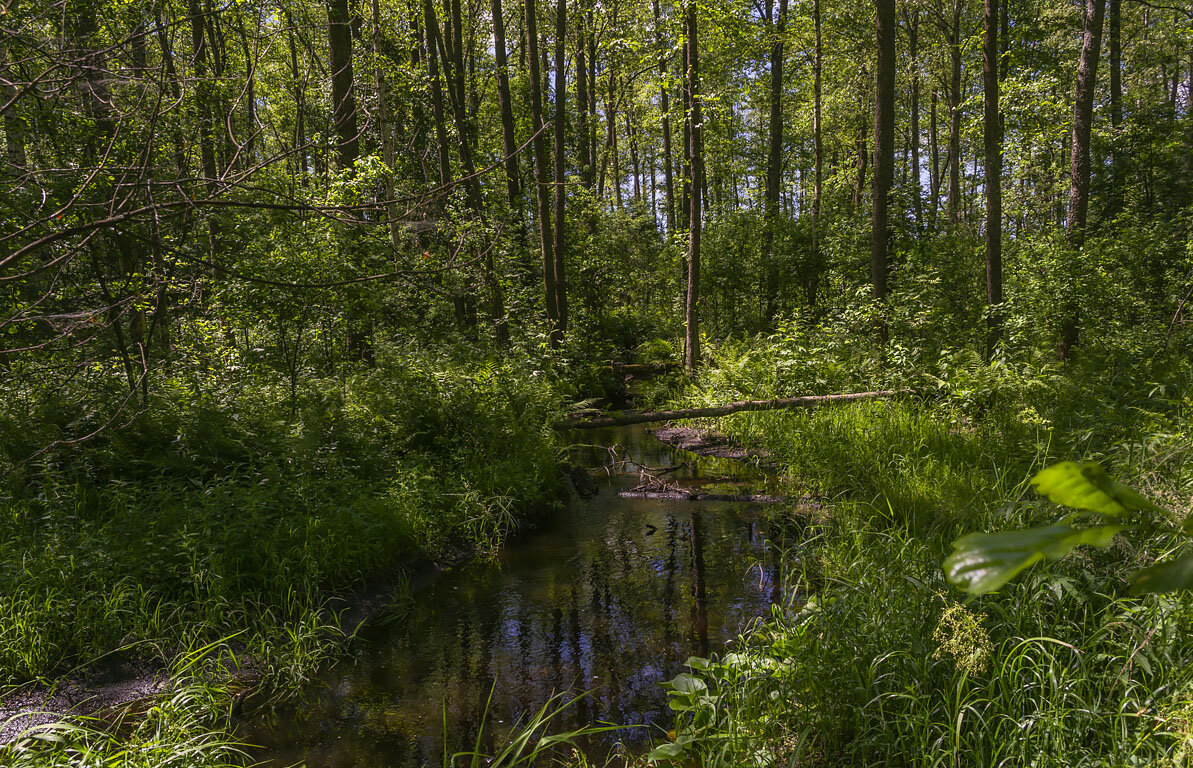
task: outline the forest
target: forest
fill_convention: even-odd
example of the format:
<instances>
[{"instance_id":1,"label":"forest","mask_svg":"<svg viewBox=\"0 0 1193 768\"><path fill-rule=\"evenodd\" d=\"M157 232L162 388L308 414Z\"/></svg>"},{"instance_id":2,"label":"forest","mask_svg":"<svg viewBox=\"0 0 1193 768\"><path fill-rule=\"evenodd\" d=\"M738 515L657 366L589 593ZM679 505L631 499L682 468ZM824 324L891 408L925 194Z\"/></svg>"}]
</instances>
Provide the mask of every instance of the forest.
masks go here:
<instances>
[{"instance_id":1,"label":"forest","mask_svg":"<svg viewBox=\"0 0 1193 768\"><path fill-rule=\"evenodd\" d=\"M159 0L0 0L0 764L7 766L625 766L1184 766L1193 763L1193 31L1187 0Z\"/></svg>"}]
</instances>

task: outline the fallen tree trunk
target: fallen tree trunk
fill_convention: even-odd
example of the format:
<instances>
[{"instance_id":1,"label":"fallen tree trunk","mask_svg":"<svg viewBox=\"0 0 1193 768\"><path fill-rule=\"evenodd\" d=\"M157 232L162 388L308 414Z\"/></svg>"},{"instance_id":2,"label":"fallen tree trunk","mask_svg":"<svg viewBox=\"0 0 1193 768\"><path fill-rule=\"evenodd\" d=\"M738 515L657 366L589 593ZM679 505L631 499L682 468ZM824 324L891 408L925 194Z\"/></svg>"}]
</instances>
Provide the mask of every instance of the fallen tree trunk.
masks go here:
<instances>
[{"instance_id":1,"label":"fallen tree trunk","mask_svg":"<svg viewBox=\"0 0 1193 768\"><path fill-rule=\"evenodd\" d=\"M648 412L629 412L614 416L604 416L587 419L561 422L555 426L564 429L587 429L694 418L726 416L737 412L791 409L840 402L879 398L914 393L910 389L841 394L807 396L769 400L739 401L717 406Z\"/></svg>"},{"instance_id":2,"label":"fallen tree trunk","mask_svg":"<svg viewBox=\"0 0 1193 768\"><path fill-rule=\"evenodd\" d=\"M761 504L781 504L787 501L786 497L766 494L725 494L694 492L687 492L679 490L644 490L630 489L617 492L619 498L653 499L660 500L713 501L718 501Z\"/></svg>"}]
</instances>

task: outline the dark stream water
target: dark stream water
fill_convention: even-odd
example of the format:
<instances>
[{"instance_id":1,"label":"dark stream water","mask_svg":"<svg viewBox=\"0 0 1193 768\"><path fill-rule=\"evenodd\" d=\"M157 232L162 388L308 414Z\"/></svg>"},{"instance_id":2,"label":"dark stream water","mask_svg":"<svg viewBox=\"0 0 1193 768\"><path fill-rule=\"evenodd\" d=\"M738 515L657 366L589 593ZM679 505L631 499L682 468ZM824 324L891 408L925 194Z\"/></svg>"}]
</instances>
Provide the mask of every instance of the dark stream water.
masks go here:
<instances>
[{"instance_id":1,"label":"dark stream water","mask_svg":"<svg viewBox=\"0 0 1193 768\"><path fill-rule=\"evenodd\" d=\"M492 689L485 743L496 744L514 723L536 710L556 692L592 692L554 721L554 731L598 721L647 727L621 730L587 746L601 756L617 741L640 746L672 722L661 683L683 670L687 657L719 652L753 619L767 613L778 590L777 556L768 543L768 525L746 504L618 498L616 490L635 486L638 476L613 473L593 498L574 501L564 513L511 542L498 558L457 568L418 592L404 619L365 629L357 656L324 672L299 703L252 725L246 739L265 748L254 756L272 767L303 763L314 768L443 765L445 717L449 752L471 748ZM634 461L654 468L688 462L689 468L666 476L680 483L706 483L710 474L759 488L762 479L741 463L701 459L670 449L640 427L584 434L585 442L619 446ZM597 448L576 448L573 460L594 467L609 461L609 453Z\"/></svg>"}]
</instances>

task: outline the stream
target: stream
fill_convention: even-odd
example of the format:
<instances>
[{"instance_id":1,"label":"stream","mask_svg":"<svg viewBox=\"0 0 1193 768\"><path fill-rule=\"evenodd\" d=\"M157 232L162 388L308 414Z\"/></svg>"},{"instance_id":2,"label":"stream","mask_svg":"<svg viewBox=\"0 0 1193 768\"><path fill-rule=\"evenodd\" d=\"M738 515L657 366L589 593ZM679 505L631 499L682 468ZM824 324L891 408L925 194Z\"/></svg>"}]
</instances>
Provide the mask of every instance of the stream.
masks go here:
<instances>
[{"instance_id":1,"label":"stream","mask_svg":"<svg viewBox=\"0 0 1193 768\"><path fill-rule=\"evenodd\" d=\"M601 758L619 741L636 750L668 729L672 720L660 683L683 671L686 658L720 652L754 619L767 614L779 591L777 551L769 545L769 526L759 511L743 503L619 498L616 491L633 487L640 479L623 468L622 472L593 471L600 493L573 501L565 510L511 541L498 557L455 568L418 592L400 619L367 625L360 634L356 655L322 672L299 700L247 724L245 740L262 748L251 755L270 767L304 763L312 768L443 766L444 734L449 752L471 749L491 694L482 746L496 745L515 723L537 710L556 692L591 692L551 722L553 733L598 721L630 726L586 742L585 748ZM586 443L620 447L620 456L651 468L688 465L667 475L669 483L706 485L710 479L738 488L763 486L766 479L747 463L701 458L669 448L639 426L595 431L583 436ZM594 445L573 447L572 461L593 468L609 463L610 452Z\"/></svg>"}]
</instances>

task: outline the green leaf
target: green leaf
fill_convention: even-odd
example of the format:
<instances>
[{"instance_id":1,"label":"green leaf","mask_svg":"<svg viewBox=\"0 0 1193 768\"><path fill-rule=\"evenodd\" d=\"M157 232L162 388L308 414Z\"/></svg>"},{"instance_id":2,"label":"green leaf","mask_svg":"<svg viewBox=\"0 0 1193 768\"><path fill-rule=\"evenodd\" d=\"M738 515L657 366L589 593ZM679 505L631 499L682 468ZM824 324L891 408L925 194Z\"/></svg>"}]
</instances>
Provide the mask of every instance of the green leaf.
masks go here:
<instances>
[{"instance_id":1,"label":"green leaf","mask_svg":"<svg viewBox=\"0 0 1193 768\"><path fill-rule=\"evenodd\" d=\"M1120 516L1130 511L1145 511L1165 514L1165 510L1128 487L1112 479L1100 465L1090 462L1061 462L1045 469L1036 474L1031 481L1036 490L1058 504L1072 508L1086 510L1112 517Z\"/></svg>"},{"instance_id":2,"label":"green leaf","mask_svg":"<svg viewBox=\"0 0 1193 768\"><path fill-rule=\"evenodd\" d=\"M704 671L711 669L711 664L710 659L696 656L690 656L685 665L695 670Z\"/></svg>"},{"instance_id":3,"label":"green leaf","mask_svg":"<svg viewBox=\"0 0 1193 768\"><path fill-rule=\"evenodd\" d=\"M700 679L686 673L680 673L671 680L663 685L672 689L678 693L683 694L702 693L707 690L707 685Z\"/></svg>"},{"instance_id":4,"label":"green leaf","mask_svg":"<svg viewBox=\"0 0 1193 768\"><path fill-rule=\"evenodd\" d=\"M1186 555L1175 560L1152 565L1135 572L1130 578L1132 593L1139 594L1170 592L1193 588L1193 555Z\"/></svg>"},{"instance_id":5,"label":"green leaf","mask_svg":"<svg viewBox=\"0 0 1193 768\"><path fill-rule=\"evenodd\" d=\"M1079 545L1107 546L1115 535L1127 527L1122 525L1107 525L1079 530L1063 523L1026 529L996 533L971 533L961 537L953 542L953 551L943 564L947 579L956 586L972 594L978 594L996 591L1024 569L1045 558L1054 559L1062 557Z\"/></svg>"},{"instance_id":6,"label":"green leaf","mask_svg":"<svg viewBox=\"0 0 1193 768\"><path fill-rule=\"evenodd\" d=\"M667 742L656 747L646 756L647 762L654 763L666 760L675 760L682 757L685 750L685 746L681 744Z\"/></svg>"}]
</instances>

